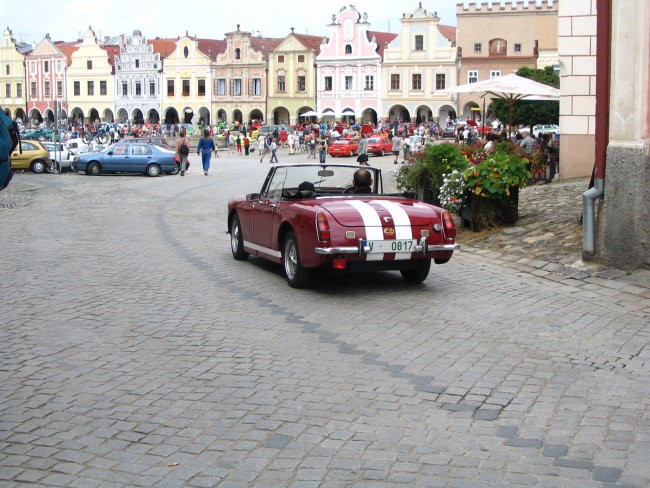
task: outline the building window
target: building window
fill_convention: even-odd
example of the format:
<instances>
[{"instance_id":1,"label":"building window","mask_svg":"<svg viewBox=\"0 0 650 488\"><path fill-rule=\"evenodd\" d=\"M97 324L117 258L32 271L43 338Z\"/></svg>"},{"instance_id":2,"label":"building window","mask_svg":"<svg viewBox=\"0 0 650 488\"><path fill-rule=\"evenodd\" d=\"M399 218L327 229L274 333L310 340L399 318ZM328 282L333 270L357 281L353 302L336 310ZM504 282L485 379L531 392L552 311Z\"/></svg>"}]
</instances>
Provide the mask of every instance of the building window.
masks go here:
<instances>
[{"instance_id":1,"label":"building window","mask_svg":"<svg viewBox=\"0 0 650 488\"><path fill-rule=\"evenodd\" d=\"M43 67L44 73L49 73L49 62L48 60L44 60L43 63Z\"/></svg>"},{"instance_id":2,"label":"building window","mask_svg":"<svg viewBox=\"0 0 650 488\"><path fill-rule=\"evenodd\" d=\"M522 47L521 43L515 43L514 46L514 52L517 53L521 53L522 49Z\"/></svg>"},{"instance_id":3,"label":"building window","mask_svg":"<svg viewBox=\"0 0 650 488\"><path fill-rule=\"evenodd\" d=\"M137 70L140 66L140 64L139 59L136 59L135 62L135 67Z\"/></svg>"},{"instance_id":4,"label":"building window","mask_svg":"<svg viewBox=\"0 0 650 488\"><path fill-rule=\"evenodd\" d=\"M241 59L241 50L240 48L236 48L234 52L235 56L236 61L237 60Z\"/></svg>"},{"instance_id":5,"label":"building window","mask_svg":"<svg viewBox=\"0 0 650 488\"><path fill-rule=\"evenodd\" d=\"M412 90L417 91L423 90L422 89L422 75L420 74L413 74L412 77Z\"/></svg>"},{"instance_id":6,"label":"building window","mask_svg":"<svg viewBox=\"0 0 650 488\"><path fill-rule=\"evenodd\" d=\"M436 73L436 90L442 90L446 89L446 76L447 75L438 73L437 75Z\"/></svg>"},{"instance_id":7,"label":"building window","mask_svg":"<svg viewBox=\"0 0 650 488\"><path fill-rule=\"evenodd\" d=\"M497 78L501 76L501 71L499 70L491 70L490 73L490 79L492 79Z\"/></svg>"},{"instance_id":8,"label":"building window","mask_svg":"<svg viewBox=\"0 0 650 488\"><path fill-rule=\"evenodd\" d=\"M128 94L128 84L125 82L123 82L122 85L122 94L123 96L127 96Z\"/></svg>"},{"instance_id":9,"label":"building window","mask_svg":"<svg viewBox=\"0 0 650 488\"><path fill-rule=\"evenodd\" d=\"M12 97L11 96L11 85L10 83L6 83L5 86L6 94L4 95L8 98Z\"/></svg>"},{"instance_id":10,"label":"building window","mask_svg":"<svg viewBox=\"0 0 650 488\"><path fill-rule=\"evenodd\" d=\"M16 86L16 94L17 98L22 98L23 94L22 93L22 85L23 84L19 83Z\"/></svg>"},{"instance_id":11,"label":"building window","mask_svg":"<svg viewBox=\"0 0 650 488\"><path fill-rule=\"evenodd\" d=\"M482 44L480 43L475 43L474 46L474 52L477 53L481 53L482 51Z\"/></svg>"},{"instance_id":12,"label":"building window","mask_svg":"<svg viewBox=\"0 0 650 488\"><path fill-rule=\"evenodd\" d=\"M240 79L236 79L232 80L232 95L237 96L241 96L242 94L242 80Z\"/></svg>"},{"instance_id":13,"label":"building window","mask_svg":"<svg viewBox=\"0 0 650 488\"><path fill-rule=\"evenodd\" d=\"M31 81L33 82L30 82L30 96L33 100L34 99L37 97L37 85L35 81ZM74 83L79 83L77 82L76 82Z\"/></svg>"},{"instance_id":14,"label":"building window","mask_svg":"<svg viewBox=\"0 0 650 488\"><path fill-rule=\"evenodd\" d=\"M352 46L349 44L348 43L345 47L345 54L352 54Z\"/></svg>"},{"instance_id":15,"label":"building window","mask_svg":"<svg viewBox=\"0 0 650 488\"><path fill-rule=\"evenodd\" d=\"M344 81L345 90L347 91L351 91L353 88L353 77L351 76L345 76Z\"/></svg>"},{"instance_id":16,"label":"building window","mask_svg":"<svg viewBox=\"0 0 650 488\"><path fill-rule=\"evenodd\" d=\"M92 60L87 60L87 70L91 70L93 69L93 65Z\"/></svg>"},{"instance_id":17,"label":"building window","mask_svg":"<svg viewBox=\"0 0 650 488\"><path fill-rule=\"evenodd\" d=\"M32 73L36 73L36 63L35 61L31 61L30 64L30 72Z\"/></svg>"},{"instance_id":18,"label":"building window","mask_svg":"<svg viewBox=\"0 0 650 488\"><path fill-rule=\"evenodd\" d=\"M391 74L390 79L390 84L391 82L390 89L393 90L400 90L400 75L398 74Z\"/></svg>"},{"instance_id":19,"label":"building window","mask_svg":"<svg viewBox=\"0 0 650 488\"><path fill-rule=\"evenodd\" d=\"M167 96L174 96L174 80L167 80Z\"/></svg>"},{"instance_id":20,"label":"building window","mask_svg":"<svg viewBox=\"0 0 650 488\"><path fill-rule=\"evenodd\" d=\"M44 84L44 96L46 97L50 97L50 83L49 81L45 81Z\"/></svg>"},{"instance_id":21,"label":"building window","mask_svg":"<svg viewBox=\"0 0 650 488\"><path fill-rule=\"evenodd\" d=\"M365 78L365 82L364 89L368 91L370 91L374 90L374 76L372 75L366 75Z\"/></svg>"},{"instance_id":22,"label":"building window","mask_svg":"<svg viewBox=\"0 0 650 488\"><path fill-rule=\"evenodd\" d=\"M87 84L87 95L90 96L94 96L94 81L88 81Z\"/></svg>"},{"instance_id":23,"label":"building window","mask_svg":"<svg viewBox=\"0 0 650 488\"><path fill-rule=\"evenodd\" d=\"M278 92L285 92L286 88L285 83L285 76L283 75L278 75L277 80L277 88Z\"/></svg>"},{"instance_id":24,"label":"building window","mask_svg":"<svg viewBox=\"0 0 650 488\"><path fill-rule=\"evenodd\" d=\"M186 45L183 50L183 54L185 58L188 58L189 54L189 49Z\"/></svg>"},{"instance_id":25,"label":"building window","mask_svg":"<svg viewBox=\"0 0 650 488\"><path fill-rule=\"evenodd\" d=\"M285 61L285 56L283 55L278 55L278 59L277 57L278 63L284 63Z\"/></svg>"},{"instance_id":26,"label":"building window","mask_svg":"<svg viewBox=\"0 0 650 488\"><path fill-rule=\"evenodd\" d=\"M10 75L10 66L8 63L6 66L6 75Z\"/></svg>"},{"instance_id":27,"label":"building window","mask_svg":"<svg viewBox=\"0 0 650 488\"><path fill-rule=\"evenodd\" d=\"M298 92L305 92L306 90L306 78L304 75L300 75L297 79L297 88Z\"/></svg>"},{"instance_id":28,"label":"building window","mask_svg":"<svg viewBox=\"0 0 650 488\"><path fill-rule=\"evenodd\" d=\"M137 96L141 96L142 94L142 86L140 81L137 81L135 85L135 95Z\"/></svg>"},{"instance_id":29,"label":"building window","mask_svg":"<svg viewBox=\"0 0 650 488\"><path fill-rule=\"evenodd\" d=\"M262 94L262 82L261 78L254 78L252 81L252 87L251 94L254 96L261 96Z\"/></svg>"},{"instance_id":30,"label":"building window","mask_svg":"<svg viewBox=\"0 0 650 488\"><path fill-rule=\"evenodd\" d=\"M57 73L61 73L63 69L63 65L62 60L60 60L60 59L56 61L56 69Z\"/></svg>"},{"instance_id":31,"label":"building window","mask_svg":"<svg viewBox=\"0 0 650 488\"><path fill-rule=\"evenodd\" d=\"M102 96L106 96L107 94L107 82L105 81L100 81L100 95Z\"/></svg>"},{"instance_id":32,"label":"building window","mask_svg":"<svg viewBox=\"0 0 650 488\"><path fill-rule=\"evenodd\" d=\"M59 81L56 82L57 90L57 97L62 97L63 95L63 82L59 80Z\"/></svg>"},{"instance_id":33,"label":"building window","mask_svg":"<svg viewBox=\"0 0 650 488\"><path fill-rule=\"evenodd\" d=\"M205 85L205 79L199 79L198 82L198 96L205 96L206 92Z\"/></svg>"},{"instance_id":34,"label":"building window","mask_svg":"<svg viewBox=\"0 0 650 488\"><path fill-rule=\"evenodd\" d=\"M73 92L74 96L80 96L80 81L74 81L73 86ZM35 89L35 82L34 84L34 91Z\"/></svg>"},{"instance_id":35,"label":"building window","mask_svg":"<svg viewBox=\"0 0 650 488\"><path fill-rule=\"evenodd\" d=\"M151 81L149 83L149 94L151 95L155 95L156 93L156 87L155 82Z\"/></svg>"},{"instance_id":36,"label":"building window","mask_svg":"<svg viewBox=\"0 0 650 488\"><path fill-rule=\"evenodd\" d=\"M478 80L478 71L468 71L468 83L476 83Z\"/></svg>"},{"instance_id":37,"label":"building window","mask_svg":"<svg viewBox=\"0 0 650 488\"><path fill-rule=\"evenodd\" d=\"M333 88L333 78L330 76L325 76L324 79L324 90L327 91L331 91Z\"/></svg>"},{"instance_id":38,"label":"building window","mask_svg":"<svg viewBox=\"0 0 650 488\"><path fill-rule=\"evenodd\" d=\"M190 94L190 80L185 79L187 80L182 80L182 96L189 96Z\"/></svg>"},{"instance_id":39,"label":"building window","mask_svg":"<svg viewBox=\"0 0 650 488\"><path fill-rule=\"evenodd\" d=\"M298 55L298 62L300 63L304 63L305 61L305 56L303 55Z\"/></svg>"},{"instance_id":40,"label":"building window","mask_svg":"<svg viewBox=\"0 0 650 488\"><path fill-rule=\"evenodd\" d=\"M424 39L423 35L416 35L415 38L415 49L416 51L420 51L424 50Z\"/></svg>"},{"instance_id":41,"label":"building window","mask_svg":"<svg viewBox=\"0 0 650 488\"><path fill-rule=\"evenodd\" d=\"M225 96L226 94L226 79L221 78L223 79L217 79L216 95L220 96Z\"/></svg>"}]
</instances>

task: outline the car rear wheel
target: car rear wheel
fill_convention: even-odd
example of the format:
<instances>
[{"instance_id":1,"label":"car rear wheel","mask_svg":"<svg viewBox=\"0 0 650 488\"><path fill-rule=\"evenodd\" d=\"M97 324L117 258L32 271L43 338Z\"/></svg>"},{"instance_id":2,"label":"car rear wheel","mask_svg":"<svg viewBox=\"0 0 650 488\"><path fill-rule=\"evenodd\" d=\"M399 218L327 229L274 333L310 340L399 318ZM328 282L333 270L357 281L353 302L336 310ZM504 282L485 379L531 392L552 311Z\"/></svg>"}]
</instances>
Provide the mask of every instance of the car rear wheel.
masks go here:
<instances>
[{"instance_id":1,"label":"car rear wheel","mask_svg":"<svg viewBox=\"0 0 650 488\"><path fill-rule=\"evenodd\" d=\"M146 175L151 177L155 177L160 175L161 170L159 165L157 164L152 164L154 163L147 165L146 171Z\"/></svg>"},{"instance_id":2,"label":"car rear wheel","mask_svg":"<svg viewBox=\"0 0 650 488\"><path fill-rule=\"evenodd\" d=\"M38 174L42 173L46 171L47 165L45 161L38 159L32 162L30 166L31 171Z\"/></svg>"},{"instance_id":3,"label":"car rear wheel","mask_svg":"<svg viewBox=\"0 0 650 488\"><path fill-rule=\"evenodd\" d=\"M231 249L234 259L239 260L245 260L249 258L249 253L244 250L243 239L241 228L240 221L237 214L234 214L230 224Z\"/></svg>"},{"instance_id":4,"label":"car rear wheel","mask_svg":"<svg viewBox=\"0 0 650 488\"><path fill-rule=\"evenodd\" d=\"M410 283L414 283L418 284L423 282L427 277L429 273L431 264L431 259L422 259L416 261L416 268L400 270L403 280Z\"/></svg>"},{"instance_id":5,"label":"car rear wheel","mask_svg":"<svg viewBox=\"0 0 650 488\"><path fill-rule=\"evenodd\" d=\"M96 162L93 162L89 163L86 169L86 173L89 175L96 176L100 174L101 172L101 166Z\"/></svg>"},{"instance_id":6,"label":"car rear wheel","mask_svg":"<svg viewBox=\"0 0 650 488\"><path fill-rule=\"evenodd\" d=\"M293 232L289 231L284 239L283 248L283 264L284 274L289 285L293 288L304 288L308 286L312 278L312 270L308 268L303 267L301 263L296 239Z\"/></svg>"},{"instance_id":7,"label":"car rear wheel","mask_svg":"<svg viewBox=\"0 0 650 488\"><path fill-rule=\"evenodd\" d=\"M351 157L355 156L354 155L354 151L352 150L350 150L349 155Z\"/></svg>"},{"instance_id":8,"label":"car rear wheel","mask_svg":"<svg viewBox=\"0 0 650 488\"><path fill-rule=\"evenodd\" d=\"M177 163L175 169L172 169L174 170L168 172L168 174L173 175L177 175L180 171L180 163Z\"/></svg>"}]
</instances>

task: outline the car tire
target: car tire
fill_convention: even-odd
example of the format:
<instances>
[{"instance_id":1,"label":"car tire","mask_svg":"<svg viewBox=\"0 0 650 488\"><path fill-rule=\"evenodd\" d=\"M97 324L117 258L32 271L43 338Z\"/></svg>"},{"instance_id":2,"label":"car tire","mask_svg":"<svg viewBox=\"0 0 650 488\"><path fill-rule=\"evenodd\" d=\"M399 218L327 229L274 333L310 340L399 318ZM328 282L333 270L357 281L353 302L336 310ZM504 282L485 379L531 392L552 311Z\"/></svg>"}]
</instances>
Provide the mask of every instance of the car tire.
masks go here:
<instances>
[{"instance_id":1,"label":"car tire","mask_svg":"<svg viewBox=\"0 0 650 488\"><path fill-rule=\"evenodd\" d=\"M161 168L158 164L152 163L147 166L146 171L146 175L151 177L155 177L159 176L161 172Z\"/></svg>"},{"instance_id":2,"label":"car tire","mask_svg":"<svg viewBox=\"0 0 650 488\"><path fill-rule=\"evenodd\" d=\"M180 165L181 164L177 163L175 169L171 171L170 170L167 174L173 175L177 175L180 171Z\"/></svg>"},{"instance_id":3,"label":"car tire","mask_svg":"<svg viewBox=\"0 0 650 488\"><path fill-rule=\"evenodd\" d=\"M303 267L300 260L297 241L293 232L289 231L285 236L283 243L283 251L282 255L283 263L283 271L288 283L291 288L305 288L310 284L313 274L311 269Z\"/></svg>"},{"instance_id":4,"label":"car tire","mask_svg":"<svg viewBox=\"0 0 650 488\"><path fill-rule=\"evenodd\" d=\"M98 176L101 172L101 167L99 163L95 162L92 162L87 165L86 172L86 174L93 176Z\"/></svg>"},{"instance_id":5,"label":"car tire","mask_svg":"<svg viewBox=\"0 0 650 488\"><path fill-rule=\"evenodd\" d=\"M30 169L33 173L40 174L45 172L47 167L47 165L45 161L39 159L35 159L30 165Z\"/></svg>"},{"instance_id":6,"label":"car tire","mask_svg":"<svg viewBox=\"0 0 650 488\"><path fill-rule=\"evenodd\" d=\"M429 273L431 264L431 259L421 259L416 261L416 268L400 270L403 280L406 282L417 284L422 283L427 277Z\"/></svg>"},{"instance_id":7,"label":"car tire","mask_svg":"<svg viewBox=\"0 0 650 488\"><path fill-rule=\"evenodd\" d=\"M354 155L354 151L352 150L350 150L349 155L351 157L355 156Z\"/></svg>"},{"instance_id":8,"label":"car tire","mask_svg":"<svg viewBox=\"0 0 650 488\"><path fill-rule=\"evenodd\" d=\"M382 157L385 156L385 152L384 149L382 149L380 154Z\"/></svg>"},{"instance_id":9,"label":"car tire","mask_svg":"<svg viewBox=\"0 0 650 488\"><path fill-rule=\"evenodd\" d=\"M230 223L230 227L229 231L231 240L231 249L234 259L242 261L247 260L250 254L244 250L243 237L240 221L238 215L234 214L232 218Z\"/></svg>"}]
</instances>

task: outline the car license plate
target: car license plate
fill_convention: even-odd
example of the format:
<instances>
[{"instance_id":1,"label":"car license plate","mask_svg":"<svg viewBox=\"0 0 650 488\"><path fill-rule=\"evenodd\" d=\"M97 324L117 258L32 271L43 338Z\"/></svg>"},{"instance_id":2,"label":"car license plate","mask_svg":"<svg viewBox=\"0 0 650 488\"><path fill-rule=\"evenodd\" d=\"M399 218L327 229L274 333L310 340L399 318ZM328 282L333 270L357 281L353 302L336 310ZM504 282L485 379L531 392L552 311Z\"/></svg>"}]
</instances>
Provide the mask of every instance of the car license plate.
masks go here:
<instances>
[{"instance_id":1,"label":"car license plate","mask_svg":"<svg viewBox=\"0 0 650 488\"><path fill-rule=\"evenodd\" d=\"M369 253L391 253L410 252L414 252L416 247L416 240L412 239L398 239L394 240L386 240L364 241L364 245L370 247Z\"/></svg>"}]
</instances>

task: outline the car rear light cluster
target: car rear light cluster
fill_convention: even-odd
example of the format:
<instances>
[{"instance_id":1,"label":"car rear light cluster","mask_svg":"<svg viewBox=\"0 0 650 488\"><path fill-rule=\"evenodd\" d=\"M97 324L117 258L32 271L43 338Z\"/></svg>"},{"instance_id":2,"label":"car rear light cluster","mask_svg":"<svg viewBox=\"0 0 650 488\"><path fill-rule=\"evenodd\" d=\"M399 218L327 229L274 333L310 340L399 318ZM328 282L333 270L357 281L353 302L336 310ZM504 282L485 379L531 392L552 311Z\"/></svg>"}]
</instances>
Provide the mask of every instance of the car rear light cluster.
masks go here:
<instances>
[{"instance_id":1,"label":"car rear light cluster","mask_svg":"<svg viewBox=\"0 0 650 488\"><path fill-rule=\"evenodd\" d=\"M330 228L329 223L326 215L322 212L318 212L316 216L316 222L318 241L331 241Z\"/></svg>"},{"instance_id":2,"label":"car rear light cluster","mask_svg":"<svg viewBox=\"0 0 650 488\"><path fill-rule=\"evenodd\" d=\"M443 226L444 234L447 239L456 239L456 230L452 215L449 211L445 210L441 214L441 221Z\"/></svg>"}]
</instances>

